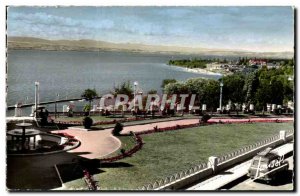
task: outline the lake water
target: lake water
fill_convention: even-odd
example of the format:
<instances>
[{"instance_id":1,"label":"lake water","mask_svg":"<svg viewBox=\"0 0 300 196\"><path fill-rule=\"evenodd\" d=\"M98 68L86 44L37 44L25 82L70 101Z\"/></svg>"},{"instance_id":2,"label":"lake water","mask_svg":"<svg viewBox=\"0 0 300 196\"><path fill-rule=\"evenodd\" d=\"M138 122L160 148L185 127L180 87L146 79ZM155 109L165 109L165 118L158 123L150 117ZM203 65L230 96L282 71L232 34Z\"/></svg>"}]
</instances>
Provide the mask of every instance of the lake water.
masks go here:
<instances>
[{"instance_id":1,"label":"lake water","mask_svg":"<svg viewBox=\"0 0 300 196\"><path fill-rule=\"evenodd\" d=\"M7 105L13 105L17 102L28 103L34 103L34 81L40 81L40 101L46 101L55 100L58 92L60 98L78 98L86 88L95 88L99 94L105 94L111 91L115 85L120 84L125 81L138 81L139 86L144 93L151 89L161 90L160 86L163 79L173 78L177 80L184 80L194 77L219 78L219 76L193 73L188 72L181 68L165 65L170 59L189 58L189 56L177 55L147 54L120 52L107 52L109 51L93 52L63 51L49 51L17 50L8 52L7 63L8 70L7 81Z\"/></svg>"}]
</instances>

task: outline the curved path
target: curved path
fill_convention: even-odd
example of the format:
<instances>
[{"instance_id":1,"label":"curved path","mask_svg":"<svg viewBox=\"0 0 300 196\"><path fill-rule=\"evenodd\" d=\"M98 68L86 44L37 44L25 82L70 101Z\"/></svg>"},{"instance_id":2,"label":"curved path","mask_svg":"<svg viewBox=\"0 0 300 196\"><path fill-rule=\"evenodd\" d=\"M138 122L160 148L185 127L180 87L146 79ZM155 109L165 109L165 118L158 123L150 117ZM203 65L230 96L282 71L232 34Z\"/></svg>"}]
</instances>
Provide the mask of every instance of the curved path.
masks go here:
<instances>
[{"instance_id":1,"label":"curved path","mask_svg":"<svg viewBox=\"0 0 300 196\"><path fill-rule=\"evenodd\" d=\"M81 154L79 156L86 158L92 159L96 158L100 158L113 152L119 149L121 145L121 143L119 139L111 135L111 130L92 131L88 131L77 129L66 129L68 130L51 131L54 133L66 133L70 135L75 136L79 141L80 139L81 144L79 147L68 152Z\"/></svg>"},{"instance_id":2,"label":"curved path","mask_svg":"<svg viewBox=\"0 0 300 196\"><path fill-rule=\"evenodd\" d=\"M67 133L70 135L74 136L81 141L81 145L77 148L68 152L75 153L82 153L82 155L78 155L90 159L96 158L100 158L113 152L119 149L121 145L121 143L119 139L111 135L112 128L107 129L103 130L93 131L86 131L78 129L73 129L71 128L66 130L53 131L53 133L58 132L62 133L63 132ZM162 128L179 125L184 125L195 124L199 122L199 119L184 119L182 120L178 120L162 122L152 123L141 125L137 125L127 126L123 128L122 135L131 132L129 131L138 132L153 129L156 125L158 128ZM210 119L209 122L220 122L218 121L227 122L248 122L250 119L231 119L225 118L223 119ZM263 122L266 120L271 120L275 121L277 119L289 121L293 121L294 118L253 118L250 120L257 122Z\"/></svg>"}]
</instances>

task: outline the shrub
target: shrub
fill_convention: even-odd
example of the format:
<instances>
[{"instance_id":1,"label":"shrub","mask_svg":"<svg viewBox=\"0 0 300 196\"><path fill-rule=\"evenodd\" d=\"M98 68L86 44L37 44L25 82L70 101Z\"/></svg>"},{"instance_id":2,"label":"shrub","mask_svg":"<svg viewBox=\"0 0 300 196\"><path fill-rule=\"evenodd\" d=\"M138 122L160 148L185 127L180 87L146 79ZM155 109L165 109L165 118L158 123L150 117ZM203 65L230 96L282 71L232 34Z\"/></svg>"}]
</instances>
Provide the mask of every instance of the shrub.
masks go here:
<instances>
[{"instance_id":1,"label":"shrub","mask_svg":"<svg viewBox=\"0 0 300 196\"><path fill-rule=\"evenodd\" d=\"M203 115L200 122L207 123L208 121L211 117L210 115L206 114L204 115Z\"/></svg>"},{"instance_id":2,"label":"shrub","mask_svg":"<svg viewBox=\"0 0 300 196\"><path fill-rule=\"evenodd\" d=\"M89 129L90 129L93 123L92 117L91 119L89 116L86 116L85 118L84 116L83 123L84 128Z\"/></svg>"},{"instance_id":3,"label":"shrub","mask_svg":"<svg viewBox=\"0 0 300 196\"><path fill-rule=\"evenodd\" d=\"M120 134L123 129L123 124L122 124L118 122L117 122L113 130L112 129L112 134L116 136L119 135L120 135Z\"/></svg>"},{"instance_id":4,"label":"shrub","mask_svg":"<svg viewBox=\"0 0 300 196\"><path fill-rule=\"evenodd\" d=\"M121 148L123 149L120 150L121 154L125 154L126 153L125 149Z\"/></svg>"},{"instance_id":5,"label":"shrub","mask_svg":"<svg viewBox=\"0 0 300 196\"><path fill-rule=\"evenodd\" d=\"M84 113L85 111L85 116L88 116L90 112L91 109L91 105L90 104L86 104L83 109Z\"/></svg>"}]
</instances>

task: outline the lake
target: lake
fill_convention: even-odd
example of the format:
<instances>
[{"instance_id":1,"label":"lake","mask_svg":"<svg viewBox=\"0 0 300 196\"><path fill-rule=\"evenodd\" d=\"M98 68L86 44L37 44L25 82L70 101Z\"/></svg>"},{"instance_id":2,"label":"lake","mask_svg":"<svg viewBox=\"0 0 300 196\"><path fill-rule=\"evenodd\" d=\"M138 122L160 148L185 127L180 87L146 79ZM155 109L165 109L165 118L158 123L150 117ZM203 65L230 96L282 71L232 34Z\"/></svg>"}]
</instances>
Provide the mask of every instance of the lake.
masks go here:
<instances>
[{"instance_id":1,"label":"lake","mask_svg":"<svg viewBox=\"0 0 300 196\"><path fill-rule=\"evenodd\" d=\"M161 92L161 84L163 79L169 79L173 78L181 81L195 77L203 77L217 79L221 76L209 75L188 72L181 68L165 65L170 59L191 58L191 56L181 55L151 54L132 53L128 52L102 51L98 52L66 51L48 51L26 50L13 50L8 52L7 63L8 70L7 81L7 105L13 105L17 102L28 103L34 103L34 81L40 81L40 101L46 101L55 100L58 92L60 98L79 98L84 89L91 88L95 88L98 93L103 95L111 91L115 85L120 84L125 81L138 81L140 89L145 93L151 89L155 89Z\"/></svg>"}]
</instances>

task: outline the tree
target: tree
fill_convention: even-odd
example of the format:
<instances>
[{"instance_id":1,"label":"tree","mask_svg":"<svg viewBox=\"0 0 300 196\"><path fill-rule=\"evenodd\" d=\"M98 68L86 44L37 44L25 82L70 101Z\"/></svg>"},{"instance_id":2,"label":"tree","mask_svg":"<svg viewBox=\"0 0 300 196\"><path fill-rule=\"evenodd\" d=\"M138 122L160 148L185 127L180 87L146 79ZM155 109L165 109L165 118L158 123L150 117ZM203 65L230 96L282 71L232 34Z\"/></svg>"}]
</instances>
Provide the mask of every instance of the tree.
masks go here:
<instances>
[{"instance_id":1,"label":"tree","mask_svg":"<svg viewBox=\"0 0 300 196\"><path fill-rule=\"evenodd\" d=\"M123 129L123 124L118 122L117 122L113 130L112 129L112 134L115 136L121 135L120 134Z\"/></svg>"},{"instance_id":2,"label":"tree","mask_svg":"<svg viewBox=\"0 0 300 196\"><path fill-rule=\"evenodd\" d=\"M232 75L231 75L223 77L223 81L224 85L223 90L224 99L227 103L230 99L231 102L236 103L240 105L244 102L245 98L245 94L243 93L246 91L243 91L245 80L244 76L241 74L234 74ZM234 106L238 116L238 109Z\"/></svg>"},{"instance_id":3,"label":"tree","mask_svg":"<svg viewBox=\"0 0 300 196\"><path fill-rule=\"evenodd\" d=\"M244 85L243 89L245 97L245 102L248 108L251 102L252 104L254 101L254 97L259 84L259 81L257 72L255 71L256 72L252 72L246 76Z\"/></svg>"},{"instance_id":4,"label":"tree","mask_svg":"<svg viewBox=\"0 0 300 196\"><path fill-rule=\"evenodd\" d=\"M123 82L123 83L115 87L114 86L114 91L112 93L115 97L118 94L124 94L128 96L129 98L133 98L133 89L131 84L130 81L126 81L128 82Z\"/></svg>"},{"instance_id":5,"label":"tree","mask_svg":"<svg viewBox=\"0 0 300 196\"><path fill-rule=\"evenodd\" d=\"M208 108L212 110L217 107L218 103L219 95L219 82L215 80L210 79L198 78L192 78L190 79L189 79L185 82L181 82L171 83L165 86L164 91L166 93L169 95L174 94L196 94L198 97L198 99L194 101L196 105L203 104L207 104ZM189 102L189 99L185 101Z\"/></svg>"},{"instance_id":6,"label":"tree","mask_svg":"<svg viewBox=\"0 0 300 196\"><path fill-rule=\"evenodd\" d=\"M86 89L82 95L80 96L86 100L91 102L92 100L98 96L98 95L95 89Z\"/></svg>"},{"instance_id":7,"label":"tree","mask_svg":"<svg viewBox=\"0 0 300 196\"><path fill-rule=\"evenodd\" d=\"M83 124L86 129L90 129L93 123L92 117L91 119L89 116L85 116L87 117L84 117L83 122Z\"/></svg>"},{"instance_id":8,"label":"tree","mask_svg":"<svg viewBox=\"0 0 300 196\"><path fill-rule=\"evenodd\" d=\"M170 83L174 83L178 82L174 79L165 79L162 81L161 88L165 88L166 85Z\"/></svg>"},{"instance_id":9,"label":"tree","mask_svg":"<svg viewBox=\"0 0 300 196\"><path fill-rule=\"evenodd\" d=\"M176 95L181 94L188 93L188 89L184 82L178 82L174 83L170 83L165 86L164 91L164 92L169 95L178 94Z\"/></svg>"},{"instance_id":10,"label":"tree","mask_svg":"<svg viewBox=\"0 0 300 196\"><path fill-rule=\"evenodd\" d=\"M202 103L207 104L207 108L213 112L214 109L217 108L218 108L219 101L220 89L219 82L215 80L206 80L206 82L204 86L202 98Z\"/></svg>"},{"instance_id":11,"label":"tree","mask_svg":"<svg viewBox=\"0 0 300 196\"><path fill-rule=\"evenodd\" d=\"M88 101L89 102L89 106L87 106L85 107L90 109L87 110L87 108L85 112L89 112L91 108L91 103L94 98L98 97L98 95L95 89L87 89L82 93L81 97Z\"/></svg>"},{"instance_id":12,"label":"tree","mask_svg":"<svg viewBox=\"0 0 300 196\"><path fill-rule=\"evenodd\" d=\"M152 89L148 91L148 94L157 94L157 90L153 89Z\"/></svg>"},{"instance_id":13,"label":"tree","mask_svg":"<svg viewBox=\"0 0 300 196\"><path fill-rule=\"evenodd\" d=\"M198 99L196 99L195 104L199 105L203 104L207 104L205 102L205 86L208 80L209 79L199 78L191 78L186 81L186 83L185 83L188 89L188 93L191 94L196 94L198 97Z\"/></svg>"},{"instance_id":14,"label":"tree","mask_svg":"<svg viewBox=\"0 0 300 196\"><path fill-rule=\"evenodd\" d=\"M289 76L290 76L291 70L287 70L285 66L284 66L277 69L271 69L263 68L258 71L259 85L256 93L255 94L255 98L256 106L260 108L264 108L267 103L273 104L277 104L282 105L284 101L292 100L293 96L293 82L288 80Z\"/></svg>"},{"instance_id":15,"label":"tree","mask_svg":"<svg viewBox=\"0 0 300 196\"><path fill-rule=\"evenodd\" d=\"M259 86L255 94L255 106L258 108L264 108L267 103L271 103L272 98L272 94L270 86L270 82L269 81L265 79L261 79L259 83Z\"/></svg>"}]
</instances>

